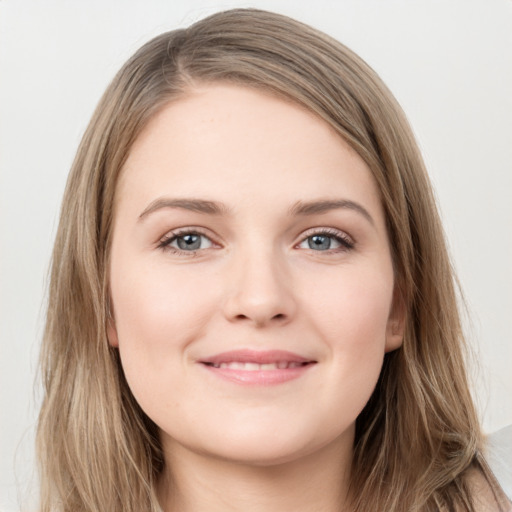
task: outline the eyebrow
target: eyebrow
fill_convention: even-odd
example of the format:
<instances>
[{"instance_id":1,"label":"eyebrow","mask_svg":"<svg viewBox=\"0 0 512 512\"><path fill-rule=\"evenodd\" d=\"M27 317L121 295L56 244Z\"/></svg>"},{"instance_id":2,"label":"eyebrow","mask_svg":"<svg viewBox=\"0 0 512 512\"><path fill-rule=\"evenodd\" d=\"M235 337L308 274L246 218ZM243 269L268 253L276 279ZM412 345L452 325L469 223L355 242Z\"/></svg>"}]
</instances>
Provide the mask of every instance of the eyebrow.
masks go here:
<instances>
[{"instance_id":1,"label":"eyebrow","mask_svg":"<svg viewBox=\"0 0 512 512\"><path fill-rule=\"evenodd\" d=\"M165 208L183 209L200 213L214 215L226 215L230 213L229 208L224 204L212 201L192 198L158 198L149 204L147 208L140 214L139 219L140 221L150 214L158 210Z\"/></svg>"},{"instance_id":2,"label":"eyebrow","mask_svg":"<svg viewBox=\"0 0 512 512\"><path fill-rule=\"evenodd\" d=\"M325 213L332 210L339 209L350 209L360 214L373 225L375 225L374 221L368 210L358 203L350 200L339 199L337 200L317 200L305 202L299 201L292 206L289 211L290 215L297 216L299 215L306 216Z\"/></svg>"},{"instance_id":3,"label":"eyebrow","mask_svg":"<svg viewBox=\"0 0 512 512\"><path fill-rule=\"evenodd\" d=\"M213 201L194 198L159 198L150 203L139 216L139 221L156 211L166 208L181 209L209 215L225 216L232 213L230 209L225 204ZM375 225L372 217L368 211L360 204L351 200L339 199L335 200L327 199L326 200L298 201L288 210L288 214L292 216L308 216L325 213L337 209L347 209L352 210L360 214L373 225Z\"/></svg>"}]
</instances>

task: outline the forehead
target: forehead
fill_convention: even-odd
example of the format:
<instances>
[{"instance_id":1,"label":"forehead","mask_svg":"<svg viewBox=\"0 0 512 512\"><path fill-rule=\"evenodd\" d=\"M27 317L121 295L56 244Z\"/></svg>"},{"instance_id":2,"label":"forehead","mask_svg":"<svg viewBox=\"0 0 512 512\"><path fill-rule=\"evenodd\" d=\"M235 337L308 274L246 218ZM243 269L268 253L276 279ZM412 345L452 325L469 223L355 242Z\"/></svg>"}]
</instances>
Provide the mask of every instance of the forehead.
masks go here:
<instances>
[{"instance_id":1,"label":"forehead","mask_svg":"<svg viewBox=\"0 0 512 512\"><path fill-rule=\"evenodd\" d=\"M379 203L377 188L368 168L356 152L324 121L303 107L257 90L227 84L214 84L196 88L183 97L170 103L154 116L133 145L118 184L117 198L120 202L136 200L146 203L164 194L206 197L212 195L219 200L233 204L235 208L255 201L277 203L343 193Z\"/></svg>"}]
</instances>

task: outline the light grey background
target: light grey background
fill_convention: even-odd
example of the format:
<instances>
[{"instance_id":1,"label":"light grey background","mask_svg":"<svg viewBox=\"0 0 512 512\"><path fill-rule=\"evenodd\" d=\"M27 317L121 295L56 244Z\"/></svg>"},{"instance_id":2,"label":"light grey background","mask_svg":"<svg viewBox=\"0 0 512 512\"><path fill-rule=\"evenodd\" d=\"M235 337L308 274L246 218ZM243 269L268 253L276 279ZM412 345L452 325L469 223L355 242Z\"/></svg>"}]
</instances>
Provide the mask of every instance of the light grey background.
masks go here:
<instances>
[{"instance_id":1,"label":"light grey background","mask_svg":"<svg viewBox=\"0 0 512 512\"><path fill-rule=\"evenodd\" d=\"M470 311L471 323L467 323L468 336L477 351L480 370L474 384L485 430L489 433L512 422L512 19L512 0L348 0L256 1L88 0L0 0L0 420L0 511L20 510L19 500L29 508L34 468L33 431L40 396L34 381L43 320L45 280L64 184L75 150L97 100L117 69L140 45L157 33L189 24L210 13L236 6L265 8L291 15L331 34L356 51L378 71L401 102L415 130L435 186L451 248Z\"/></svg>"}]
</instances>

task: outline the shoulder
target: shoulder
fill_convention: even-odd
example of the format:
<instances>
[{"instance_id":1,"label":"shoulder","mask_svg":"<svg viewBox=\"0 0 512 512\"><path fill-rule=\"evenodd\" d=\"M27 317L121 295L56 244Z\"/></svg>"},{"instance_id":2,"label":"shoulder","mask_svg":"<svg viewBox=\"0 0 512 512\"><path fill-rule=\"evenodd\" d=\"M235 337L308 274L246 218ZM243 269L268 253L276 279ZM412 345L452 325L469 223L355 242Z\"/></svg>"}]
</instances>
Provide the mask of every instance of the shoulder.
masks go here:
<instances>
[{"instance_id":1,"label":"shoulder","mask_svg":"<svg viewBox=\"0 0 512 512\"><path fill-rule=\"evenodd\" d=\"M510 500L512 500L512 424L487 436L485 450L485 456L492 472L495 476L503 490Z\"/></svg>"}]
</instances>

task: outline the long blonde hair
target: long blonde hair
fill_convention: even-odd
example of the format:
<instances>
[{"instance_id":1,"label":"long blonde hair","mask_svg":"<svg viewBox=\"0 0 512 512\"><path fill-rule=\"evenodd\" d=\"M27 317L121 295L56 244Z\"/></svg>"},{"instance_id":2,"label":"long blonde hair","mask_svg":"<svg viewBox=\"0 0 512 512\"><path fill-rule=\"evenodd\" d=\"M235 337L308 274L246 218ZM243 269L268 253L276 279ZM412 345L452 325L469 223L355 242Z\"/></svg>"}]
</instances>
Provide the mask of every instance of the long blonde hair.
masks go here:
<instances>
[{"instance_id":1,"label":"long blonde hair","mask_svg":"<svg viewBox=\"0 0 512 512\"><path fill-rule=\"evenodd\" d=\"M157 428L136 403L125 380L117 351L108 345L106 334L108 315L108 263L117 179L133 142L151 117L168 102L184 95L191 84L223 81L256 88L304 106L334 128L359 154L371 170L382 195L399 292L408 312L403 347L386 355L380 379L372 397L357 420L351 484L357 511L394 511L473 510L466 474L471 466L487 471L481 455L482 435L469 390L464 361L464 348L452 271L432 191L416 143L400 106L372 69L342 44L307 26L283 16L253 9L240 9L215 14L187 28L160 35L142 47L120 70L100 101L79 148L67 184L52 261L48 312L41 357L45 395L39 421L37 439L41 479L41 511L141 512L159 510L153 489L164 464Z\"/></svg>"}]
</instances>

